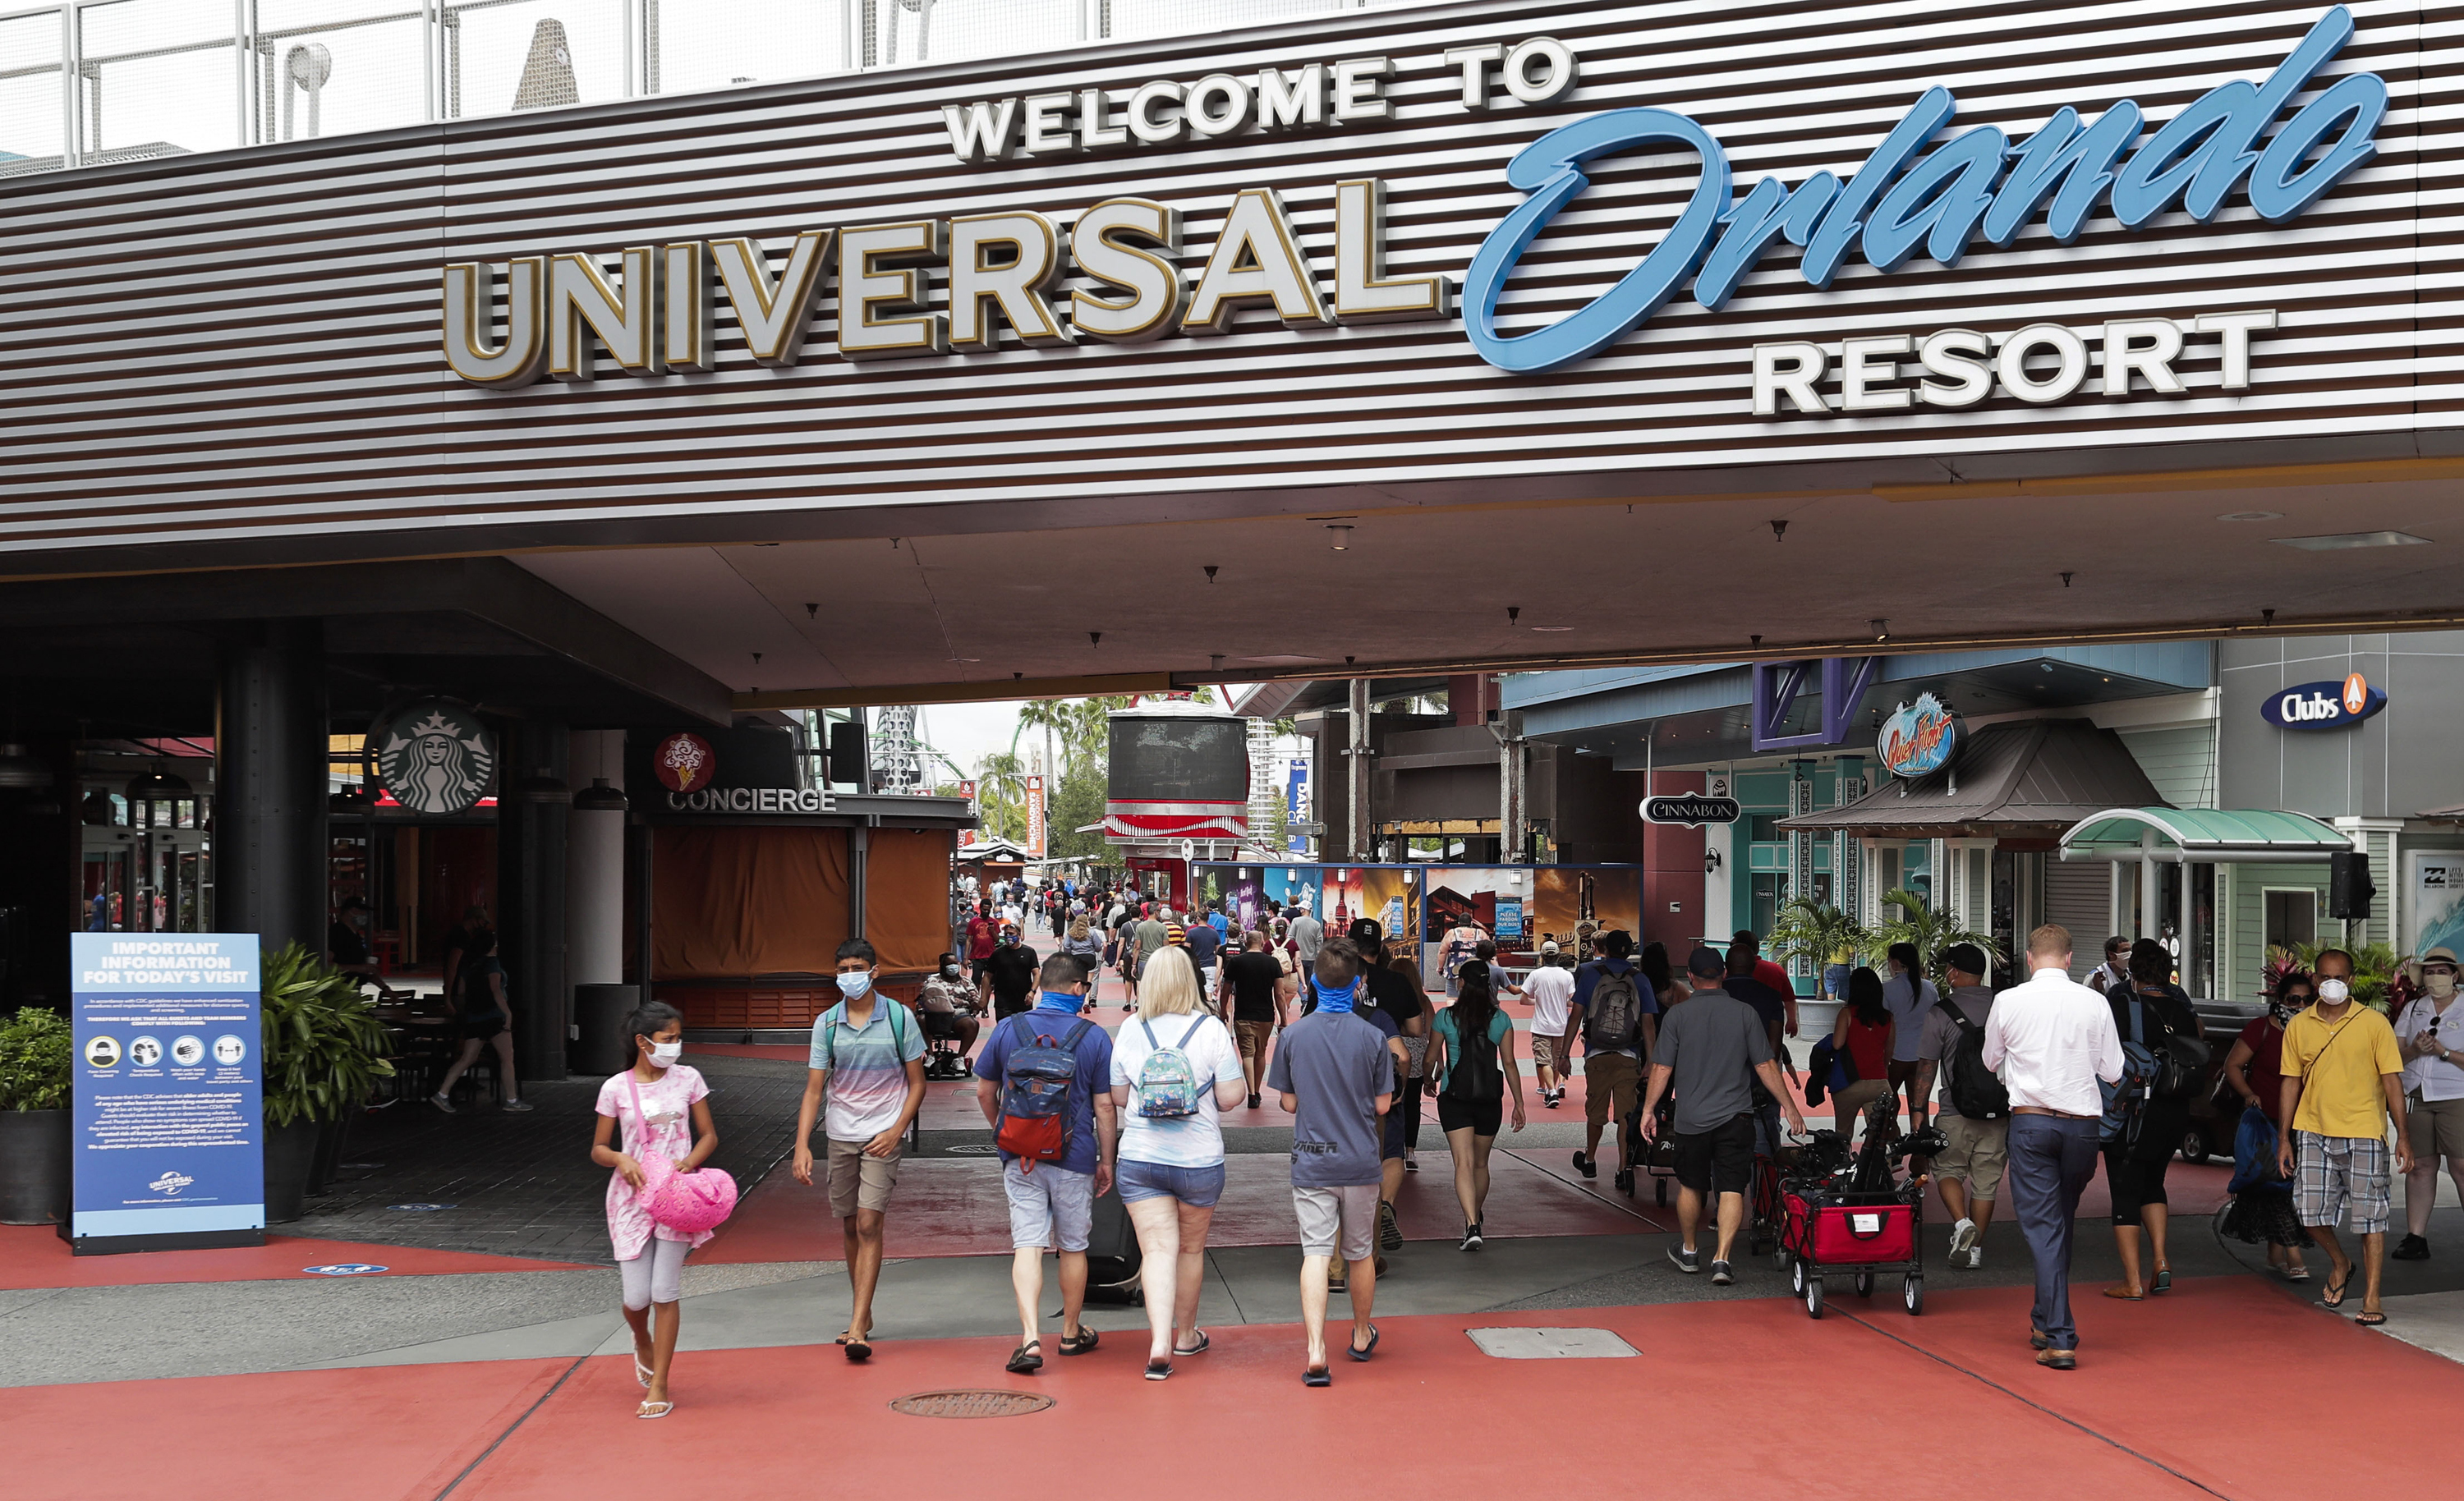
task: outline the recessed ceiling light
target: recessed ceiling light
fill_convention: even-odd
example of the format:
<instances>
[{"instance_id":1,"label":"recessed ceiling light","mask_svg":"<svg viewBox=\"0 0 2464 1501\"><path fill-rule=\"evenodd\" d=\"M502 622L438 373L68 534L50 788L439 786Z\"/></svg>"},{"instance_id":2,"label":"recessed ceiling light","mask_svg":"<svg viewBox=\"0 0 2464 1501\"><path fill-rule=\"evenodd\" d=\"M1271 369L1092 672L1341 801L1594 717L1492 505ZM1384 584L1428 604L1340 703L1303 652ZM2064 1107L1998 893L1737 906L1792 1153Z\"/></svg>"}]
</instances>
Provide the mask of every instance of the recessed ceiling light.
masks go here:
<instances>
[{"instance_id":1,"label":"recessed ceiling light","mask_svg":"<svg viewBox=\"0 0 2464 1501\"><path fill-rule=\"evenodd\" d=\"M2250 510L2219 514L2216 519L2226 522L2245 522L2278 519L2282 516L2281 512L2260 510Z\"/></svg>"},{"instance_id":2,"label":"recessed ceiling light","mask_svg":"<svg viewBox=\"0 0 2464 1501\"><path fill-rule=\"evenodd\" d=\"M1319 663L1326 660L1303 655L1265 655L1240 657L1237 661L1245 664L1273 665L1305 665Z\"/></svg>"},{"instance_id":3,"label":"recessed ceiling light","mask_svg":"<svg viewBox=\"0 0 2464 1501\"><path fill-rule=\"evenodd\" d=\"M1332 549L1336 551L1348 551L1349 537L1353 528L1347 524L1330 524L1326 528L1331 535Z\"/></svg>"},{"instance_id":4,"label":"recessed ceiling light","mask_svg":"<svg viewBox=\"0 0 2464 1501\"><path fill-rule=\"evenodd\" d=\"M2310 536L2270 538L2272 542L2305 551L2326 551L2409 545L2428 545L2431 540L2397 531L2367 532Z\"/></svg>"},{"instance_id":5,"label":"recessed ceiling light","mask_svg":"<svg viewBox=\"0 0 2464 1501\"><path fill-rule=\"evenodd\" d=\"M979 663L981 659L973 657L953 657L948 660L954 663Z\"/></svg>"},{"instance_id":6,"label":"recessed ceiling light","mask_svg":"<svg viewBox=\"0 0 2464 1501\"><path fill-rule=\"evenodd\" d=\"M1572 631L1573 627L1558 626L1535 626L1531 628L1534 632L1547 633L1559 633Z\"/></svg>"}]
</instances>

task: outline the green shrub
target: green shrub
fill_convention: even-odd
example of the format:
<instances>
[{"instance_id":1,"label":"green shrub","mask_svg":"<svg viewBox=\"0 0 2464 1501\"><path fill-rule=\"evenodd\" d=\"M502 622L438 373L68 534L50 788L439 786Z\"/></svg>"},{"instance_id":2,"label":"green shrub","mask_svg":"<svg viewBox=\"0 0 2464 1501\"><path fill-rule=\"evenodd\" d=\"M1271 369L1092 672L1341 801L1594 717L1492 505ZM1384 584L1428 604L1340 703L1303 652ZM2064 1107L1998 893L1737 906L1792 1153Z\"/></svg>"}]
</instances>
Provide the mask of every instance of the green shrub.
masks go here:
<instances>
[{"instance_id":1,"label":"green shrub","mask_svg":"<svg viewBox=\"0 0 2464 1501\"><path fill-rule=\"evenodd\" d=\"M65 1108L69 1103L74 1033L68 1019L49 1011L28 1008L0 1024L0 1109L25 1111Z\"/></svg>"},{"instance_id":2,"label":"green shrub","mask_svg":"<svg viewBox=\"0 0 2464 1501\"><path fill-rule=\"evenodd\" d=\"M332 1121L369 1099L379 1079L392 1076L390 1037L353 983L296 942L266 957L263 971L263 1098L267 1124L284 1126L296 1120Z\"/></svg>"}]
</instances>

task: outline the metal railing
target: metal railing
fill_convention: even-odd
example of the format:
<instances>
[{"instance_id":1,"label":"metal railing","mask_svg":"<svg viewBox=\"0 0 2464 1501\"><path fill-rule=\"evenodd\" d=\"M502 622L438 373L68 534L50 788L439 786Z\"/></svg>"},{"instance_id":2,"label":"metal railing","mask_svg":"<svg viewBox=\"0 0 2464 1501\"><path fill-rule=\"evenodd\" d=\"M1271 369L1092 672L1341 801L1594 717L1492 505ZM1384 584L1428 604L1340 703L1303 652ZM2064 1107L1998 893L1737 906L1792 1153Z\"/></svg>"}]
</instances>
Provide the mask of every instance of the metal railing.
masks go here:
<instances>
[{"instance_id":1,"label":"metal railing","mask_svg":"<svg viewBox=\"0 0 2464 1501\"><path fill-rule=\"evenodd\" d=\"M1055 50L1092 41L1190 34L1415 0L76 0L11 10L0 0L0 177L483 116L868 70Z\"/></svg>"}]
</instances>

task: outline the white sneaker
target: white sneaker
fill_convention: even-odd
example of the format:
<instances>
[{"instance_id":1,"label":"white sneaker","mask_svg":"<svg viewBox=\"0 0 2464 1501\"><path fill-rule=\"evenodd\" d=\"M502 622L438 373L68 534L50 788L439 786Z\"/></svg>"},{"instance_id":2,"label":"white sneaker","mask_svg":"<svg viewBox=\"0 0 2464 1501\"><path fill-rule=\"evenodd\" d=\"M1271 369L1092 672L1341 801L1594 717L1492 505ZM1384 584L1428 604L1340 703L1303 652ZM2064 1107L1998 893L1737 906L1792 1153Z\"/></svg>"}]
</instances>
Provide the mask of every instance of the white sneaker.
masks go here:
<instances>
[{"instance_id":1,"label":"white sneaker","mask_svg":"<svg viewBox=\"0 0 2464 1501\"><path fill-rule=\"evenodd\" d=\"M1966 1267L1970 1270L1980 1269L1982 1265L1982 1250L1980 1246L1970 1248L1967 1254Z\"/></svg>"},{"instance_id":2,"label":"white sneaker","mask_svg":"<svg viewBox=\"0 0 2464 1501\"><path fill-rule=\"evenodd\" d=\"M1955 1223L1949 1244L1950 1255L1955 1265L1961 1256L1972 1249L1978 1237L1978 1229L1972 1220L1963 1218Z\"/></svg>"}]
</instances>

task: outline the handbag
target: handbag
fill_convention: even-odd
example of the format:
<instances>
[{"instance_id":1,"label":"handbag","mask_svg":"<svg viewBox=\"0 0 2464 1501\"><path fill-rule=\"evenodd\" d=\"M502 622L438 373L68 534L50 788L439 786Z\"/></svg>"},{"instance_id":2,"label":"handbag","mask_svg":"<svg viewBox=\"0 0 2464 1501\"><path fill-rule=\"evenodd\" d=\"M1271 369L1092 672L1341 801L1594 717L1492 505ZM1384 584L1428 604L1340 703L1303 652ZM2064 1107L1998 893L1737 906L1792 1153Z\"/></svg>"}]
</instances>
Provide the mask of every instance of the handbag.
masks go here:
<instances>
[{"instance_id":1,"label":"handbag","mask_svg":"<svg viewBox=\"0 0 2464 1501\"><path fill-rule=\"evenodd\" d=\"M696 1235L715 1228L730 1216L738 1200L738 1188L731 1175L715 1167L681 1172L662 1154L636 1157L645 1177L634 1200L657 1226L676 1232ZM640 1100L637 1077L628 1069L627 1077L636 1118L647 1137L649 1121Z\"/></svg>"}]
</instances>

